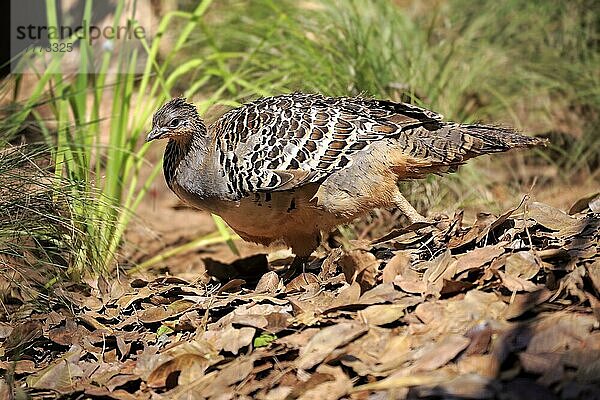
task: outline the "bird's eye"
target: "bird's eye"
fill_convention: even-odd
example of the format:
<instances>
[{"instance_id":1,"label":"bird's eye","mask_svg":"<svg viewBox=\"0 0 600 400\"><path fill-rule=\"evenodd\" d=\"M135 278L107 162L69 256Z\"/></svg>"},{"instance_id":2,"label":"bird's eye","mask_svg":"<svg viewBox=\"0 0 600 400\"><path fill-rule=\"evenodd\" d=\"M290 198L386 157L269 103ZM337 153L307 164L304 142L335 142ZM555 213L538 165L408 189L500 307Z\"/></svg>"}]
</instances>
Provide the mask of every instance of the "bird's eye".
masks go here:
<instances>
[{"instance_id":1,"label":"bird's eye","mask_svg":"<svg viewBox=\"0 0 600 400\"><path fill-rule=\"evenodd\" d=\"M178 126L180 122L180 120L178 119L174 119L172 120L171 120L169 124L171 128L172 126L173 128Z\"/></svg>"}]
</instances>

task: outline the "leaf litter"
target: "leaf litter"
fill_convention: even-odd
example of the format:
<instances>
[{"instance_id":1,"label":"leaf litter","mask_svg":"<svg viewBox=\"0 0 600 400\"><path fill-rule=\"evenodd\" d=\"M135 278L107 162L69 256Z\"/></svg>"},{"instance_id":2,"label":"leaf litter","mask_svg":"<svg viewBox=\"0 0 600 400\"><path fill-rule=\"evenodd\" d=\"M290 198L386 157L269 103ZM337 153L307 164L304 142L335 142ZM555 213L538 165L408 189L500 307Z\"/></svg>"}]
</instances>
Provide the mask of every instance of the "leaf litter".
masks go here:
<instances>
[{"instance_id":1,"label":"leaf litter","mask_svg":"<svg viewBox=\"0 0 600 400\"><path fill-rule=\"evenodd\" d=\"M545 398L552 399L600 399L600 258L598 254L600 223L597 195L580 200L566 213L541 203L527 202L497 217L481 213L472 227L464 225L461 213L437 225L421 224L394 231L370 243L362 240L349 250L338 248L311 262L310 268L286 283L269 266L264 255L238 260L229 266L206 258L207 269L212 276L206 283L192 282L173 276L120 276L113 279L87 279L81 284L64 284L55 289L66 302L51 302L47 308L26 307L26 302L4 295L3 303L13 308L0 321L0 393L49 398L155 399L307 399L450 398L495 399Z\"/></svg>"}]
</instances>

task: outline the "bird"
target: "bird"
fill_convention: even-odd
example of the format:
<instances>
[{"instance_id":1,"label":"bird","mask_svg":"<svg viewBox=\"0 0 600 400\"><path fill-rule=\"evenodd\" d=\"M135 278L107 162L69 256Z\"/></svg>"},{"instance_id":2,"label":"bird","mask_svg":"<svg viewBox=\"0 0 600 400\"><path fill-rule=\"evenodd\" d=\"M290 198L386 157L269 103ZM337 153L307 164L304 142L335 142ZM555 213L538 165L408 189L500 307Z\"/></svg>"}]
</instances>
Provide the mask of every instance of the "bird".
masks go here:
<instances>
[{"instance_id":1,"label":"bird","mask_svg":"<svg viewBox=\"0 0 600 400\"><path fill-rule=\"evenodd\" d=\"M453 172L471 158L486 154L545 145L546 140L521 134L510 128L483 124L463 124L445 121L441 114L412 104L360 97L332 97L297 92L258 99L228 111L212 124L206 125L193 104L181 97L171 99L156 111L146 141L168 139L163 158L163 171L167 185L182 201L195 208L217 214L244 240L265 245L283 241L296 255L289 269L294 270L305 265L320 243L322 235L377 208L397 207L413 223L427 221L405 198L399 190L398 182L423 178L430 174Z\"/></svg>"}]
</instances>

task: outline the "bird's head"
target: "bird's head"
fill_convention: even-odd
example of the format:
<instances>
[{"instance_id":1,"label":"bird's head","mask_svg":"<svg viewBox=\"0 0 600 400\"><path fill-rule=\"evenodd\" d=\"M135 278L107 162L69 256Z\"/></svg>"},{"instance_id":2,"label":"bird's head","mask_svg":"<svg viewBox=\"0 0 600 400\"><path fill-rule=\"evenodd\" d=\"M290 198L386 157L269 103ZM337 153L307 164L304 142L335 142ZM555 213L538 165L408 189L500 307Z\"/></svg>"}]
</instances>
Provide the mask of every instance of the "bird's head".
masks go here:
<instances>
[{"instance_id":1,"label":"bird's head","mask_svg":"<svg viewBox=\"0 0 600 400\"><path fill-rule=\"evenodd\" d=\"M170 138L174 140L188 140L197 135L202 135L206 134L206 128L204 123L200 117L195 106L187 102L185 98L180 97L172 99L166 103L154 114L152 122L152 129L148 134L146 138L146 142L158 139Z\"/></svg>"}]
</instances>

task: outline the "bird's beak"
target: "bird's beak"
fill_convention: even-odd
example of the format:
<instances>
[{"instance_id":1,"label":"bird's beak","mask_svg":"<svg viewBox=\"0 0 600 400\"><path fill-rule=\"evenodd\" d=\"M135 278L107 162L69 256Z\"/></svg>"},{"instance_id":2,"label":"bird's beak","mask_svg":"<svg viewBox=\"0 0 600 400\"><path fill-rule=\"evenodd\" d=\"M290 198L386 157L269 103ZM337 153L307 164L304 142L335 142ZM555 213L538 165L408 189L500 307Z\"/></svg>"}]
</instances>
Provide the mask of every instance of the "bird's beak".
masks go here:
<instances>
[{"instance_id":1,"label":"bird's beak","mask_svg":"<svg viewBox=\"0 0 600 400\"><path fill-rule=\"evenodd\" d=\"M153 127L151 131L147 134L145 141L148 142L153 141L151 140L159 139L162 135L162 131L154 127Z\"/></svg>"}]
</instances>

